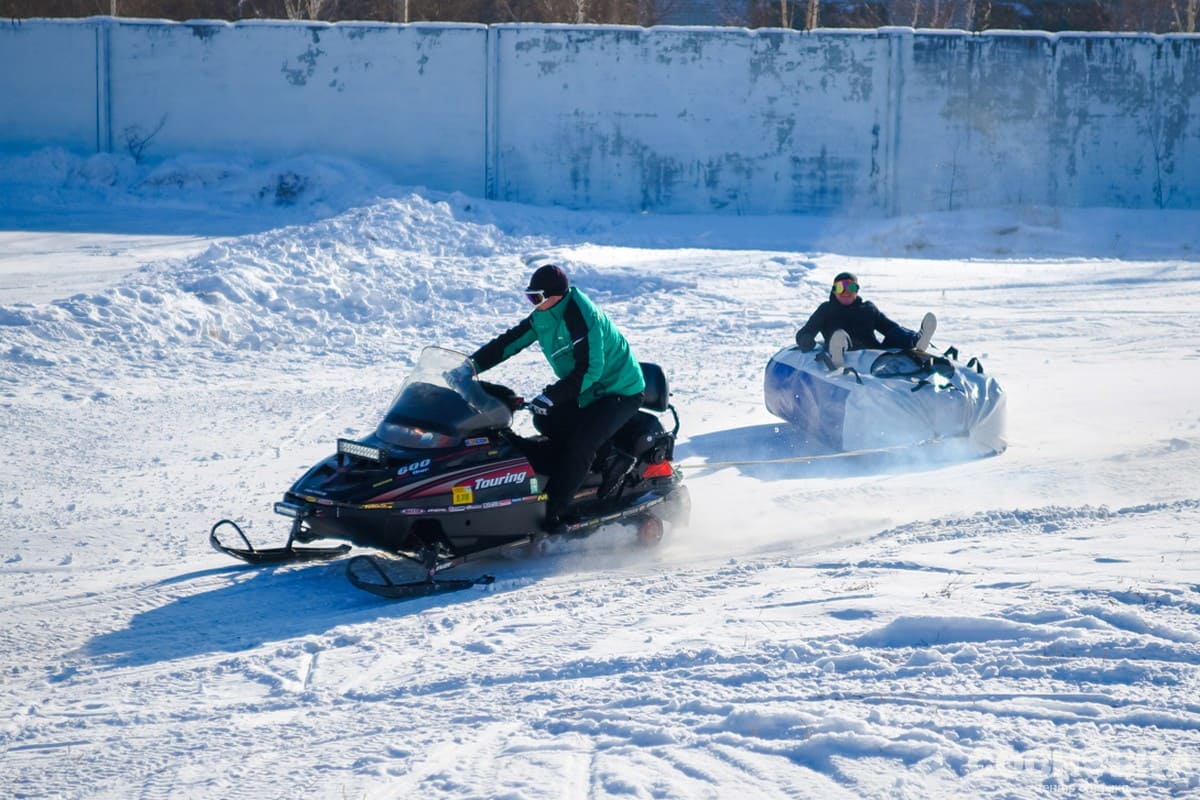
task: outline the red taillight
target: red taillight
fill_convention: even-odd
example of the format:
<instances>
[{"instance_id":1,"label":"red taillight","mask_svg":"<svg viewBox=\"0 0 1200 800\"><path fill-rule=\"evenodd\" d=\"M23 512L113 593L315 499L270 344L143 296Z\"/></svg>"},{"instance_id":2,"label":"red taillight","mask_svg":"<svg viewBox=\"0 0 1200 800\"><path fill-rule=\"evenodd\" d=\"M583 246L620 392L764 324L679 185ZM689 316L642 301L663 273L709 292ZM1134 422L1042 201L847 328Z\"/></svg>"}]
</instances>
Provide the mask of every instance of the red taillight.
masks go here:
<instances>
[{"instance_id":1,"label":"red taillight","mask_svg":"<svg viewBox=\"0 0 1200 800\"><path fill-rule=\"evenodd\" d=\"M669 461L665 460L659 463L649 465L643 473L643 478L655 478L670 477L674 474L673 469Z\"/></svg>"}]
</instances>

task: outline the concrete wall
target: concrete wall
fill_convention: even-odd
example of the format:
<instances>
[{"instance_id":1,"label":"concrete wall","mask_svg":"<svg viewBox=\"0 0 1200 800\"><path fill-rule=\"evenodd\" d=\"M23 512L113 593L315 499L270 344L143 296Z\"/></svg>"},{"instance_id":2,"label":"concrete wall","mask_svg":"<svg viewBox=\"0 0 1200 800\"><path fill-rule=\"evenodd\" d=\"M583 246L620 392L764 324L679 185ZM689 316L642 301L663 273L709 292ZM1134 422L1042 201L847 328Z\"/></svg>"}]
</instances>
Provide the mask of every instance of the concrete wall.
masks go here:
<instances>
[{"instance_id":1,"label":"concrete wall","mask_svg":"<svg viewBox=\"0 0 1200 800\"><path fill-rule=\"evenodd\" d=\"M316 152L353 158L385 170L400 182L524 203L667 212L783 213L868 212L897 213L1021 204L1200 208L1200 37L937 32L906 29L810 32L713 28L510 25L388 25L363 23L171 22L94 18L87 20L36 20L0 25L0 149L23 152L52 144L83 152L132 152L150 161L187 152L232 153L266 159Z\"/></svg>"},{"instance_id":2,"label":"concrete wall","mask_svg":"<svg viewBox=\"0 0 1200 800\"><path fill-rule=\"evenodd\" d=\"M99 28L93 21L72 21L58 23L36 22L19 25L0 24L0 147L25 148L36 146L60 146L86 152L101 147L97 136L99 52Z\"/></svg>"}]
</instances>

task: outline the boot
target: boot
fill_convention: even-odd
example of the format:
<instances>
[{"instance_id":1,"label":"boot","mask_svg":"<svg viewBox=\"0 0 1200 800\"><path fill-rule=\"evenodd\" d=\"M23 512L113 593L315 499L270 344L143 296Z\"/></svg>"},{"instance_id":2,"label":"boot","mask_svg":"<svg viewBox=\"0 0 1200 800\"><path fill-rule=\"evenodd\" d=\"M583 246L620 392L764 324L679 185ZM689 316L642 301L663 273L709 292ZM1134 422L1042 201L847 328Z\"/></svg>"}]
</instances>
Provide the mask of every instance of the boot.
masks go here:
<instances>
[{"instance_id":1,"label":"boot","mask_svg":"<svg viewBox=\"0 0 1200 800\"><path fill-rule=\"evenodd\" d=\"M923 352L928 349L937 326L937 321L935 315L931 312L924 314L920 327L918 339L913 349Z\"/></svg>"},{"instance_id":2,"label":"boot","mask_svg":"<svg viewBox=\"0 0 1200 800\"><path fill-rule=\"evenodd\" d=\"M833 364L836 369L840 369L844 367L845 363L845 354L850 345L850 339L847 333L840 329L833 332L827 345L827 350Z\"/></svg>"}]
</instances>

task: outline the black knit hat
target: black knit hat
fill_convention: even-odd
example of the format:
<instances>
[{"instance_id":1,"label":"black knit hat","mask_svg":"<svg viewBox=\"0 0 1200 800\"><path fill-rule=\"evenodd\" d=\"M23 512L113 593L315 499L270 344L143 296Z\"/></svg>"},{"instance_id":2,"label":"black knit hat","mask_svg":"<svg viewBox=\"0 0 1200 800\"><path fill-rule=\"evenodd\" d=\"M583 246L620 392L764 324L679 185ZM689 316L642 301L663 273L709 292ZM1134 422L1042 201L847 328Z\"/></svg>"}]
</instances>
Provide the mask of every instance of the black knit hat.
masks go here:
<instances>
[{"instance_id":1,"label":"black knit hat","mask_svg":"<svg viewBox=\"0 0 1200 800\"><path fill-rule=\"evenodd\" d=\"M567 293L569 286L569 280L561 268L552 264L546 264L536 270L532 276L526 291L531 292L542 292L546 297L561 296Z\"/></svg>"}]
</instances>

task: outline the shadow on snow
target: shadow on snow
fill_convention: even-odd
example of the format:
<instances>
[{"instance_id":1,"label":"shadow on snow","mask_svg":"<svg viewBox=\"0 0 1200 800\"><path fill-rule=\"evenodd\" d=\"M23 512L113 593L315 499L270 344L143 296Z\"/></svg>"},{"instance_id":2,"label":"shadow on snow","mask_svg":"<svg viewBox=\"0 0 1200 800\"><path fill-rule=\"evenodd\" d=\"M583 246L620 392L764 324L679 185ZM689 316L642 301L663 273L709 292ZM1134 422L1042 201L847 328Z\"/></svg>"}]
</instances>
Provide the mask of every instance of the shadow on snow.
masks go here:
<instances>
[{"instance_id":1,"label":"shadow on snow","mask_svg":"<svg viewBox=\"0 0 1200 800\"><path fill-rule=\"evenodd\" d=\"M245 652L265 644L327 633L337 628L384 619L397 620L480 600L487 596L506 593L555 575L618 568L641 556L639 550L630 551L619 545L636 538L628 526L611 526L585 539L560 543L548 553L536 558L523 557L515 548L483 554L441 574L448 578L492 575L496 580L492 585L408 600L386 600L354 588L345 577L349 558L324 563L263 567L236 564L221 568L200 570L172 577L146 588L185 587L189 582L224 577L222 585L207 591L176 597L132 617L126 628L98 635L83 646L82 653L114 667L139 666L214 653ZM420 576L420 568L402 560L384 559L385 566L398 580L414 580ZM355 555L372 552L356 549Z\"/></svg>"},{"instance_id":2,"label":"shadow on snow","mask_svg":"<svg viewBox=\"0 0 1200 800\"><path fill-rule=\"evenodd\" d=\"M386 617L402 618L434 606L446 606L478 595L468 592L397 603L388 603L354 588L345 577L346 559L320 564L267 567L235 565L219 570L203 570L183 575L157 585L180 585L216 574L228 576L225 583L207 591L177 597L133 616L126 628L98 635L85 645L82 652L118 667L138 666L211 653L247 651L266 643L325 633L342 625L350 625Z\"/></svg>"}]
</instances>

